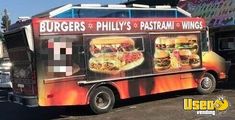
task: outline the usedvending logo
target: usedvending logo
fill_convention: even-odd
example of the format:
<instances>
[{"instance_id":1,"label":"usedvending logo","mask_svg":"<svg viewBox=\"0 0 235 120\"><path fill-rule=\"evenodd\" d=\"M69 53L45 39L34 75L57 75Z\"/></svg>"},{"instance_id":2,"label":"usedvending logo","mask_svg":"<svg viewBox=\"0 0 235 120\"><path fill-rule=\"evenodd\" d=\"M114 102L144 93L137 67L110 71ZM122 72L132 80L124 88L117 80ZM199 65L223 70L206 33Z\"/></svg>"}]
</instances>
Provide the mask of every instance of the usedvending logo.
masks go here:
<instances>
[{"instance_id":1,"label":"usedvending logo","mask_svg":"<svg viewBox=\"0 0 235 120\"><path fill-rule=\"evenodd\" d=\"M214 115L219 112L223 112L227 111L230 105L229 106L229 101L224 96L220 96L218 97L214 100L198 100L190 98L188 98L184 99L184 110L187 111L197 111L195 112L199 115Z\"/></svg>"}]
</instances>

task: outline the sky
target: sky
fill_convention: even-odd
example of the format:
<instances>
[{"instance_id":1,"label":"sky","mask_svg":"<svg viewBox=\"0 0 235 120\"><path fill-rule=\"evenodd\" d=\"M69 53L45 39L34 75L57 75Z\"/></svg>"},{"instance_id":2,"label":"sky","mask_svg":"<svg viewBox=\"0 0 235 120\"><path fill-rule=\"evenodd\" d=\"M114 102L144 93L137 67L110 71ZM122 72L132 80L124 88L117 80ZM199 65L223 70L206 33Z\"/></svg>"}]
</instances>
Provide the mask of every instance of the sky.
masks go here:
<instances>
[{"instance_id":1,"label":"sky","mask_svg":"<svg viewBox=\"0 0 235 120\"><path fill-rule=\"evenodd\" d=\"M23 16L27 16L31 17L31 16L39 13L50 9L56 7L63 5L72 3L73 4L90 4L94 3L105 4L111 4L120 3L128 0L0 0L0 16L4 15L3 14L3 10L6 9L8 10L10 18L12 22L13 23L17 21L18 17Z\"/></svg>"}]
</instances>

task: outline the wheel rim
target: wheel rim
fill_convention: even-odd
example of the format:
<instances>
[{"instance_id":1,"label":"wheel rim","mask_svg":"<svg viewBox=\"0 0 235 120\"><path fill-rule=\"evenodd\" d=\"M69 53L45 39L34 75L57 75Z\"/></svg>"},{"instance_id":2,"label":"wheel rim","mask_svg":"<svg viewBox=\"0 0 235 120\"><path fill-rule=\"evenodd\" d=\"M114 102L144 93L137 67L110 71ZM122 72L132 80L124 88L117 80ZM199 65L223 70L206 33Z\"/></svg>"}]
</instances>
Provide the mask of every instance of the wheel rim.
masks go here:
<instances>
[{"instance_id":1,"label":"wheel rim","mask_svg":"<svg viewBox=\"0 0 235 120\"><path fill-rule=\"evenodd\" d=\"M207 89L211 88L212 84L212 80L208 77L203 77L201 84L201 85L203 89Z\"/></svg>"},{"instance_id":2,"label":"wheel rim","mask_svg":"<svg viewBox=\"0 0 235 120\"><path fill-rule=\"evenodd\" d=\"M96 95L95 100L95 105L100 109L107 109L111 103L111 98L108 93L102 92L100 92Z\"/></svg>"}]
</instances>

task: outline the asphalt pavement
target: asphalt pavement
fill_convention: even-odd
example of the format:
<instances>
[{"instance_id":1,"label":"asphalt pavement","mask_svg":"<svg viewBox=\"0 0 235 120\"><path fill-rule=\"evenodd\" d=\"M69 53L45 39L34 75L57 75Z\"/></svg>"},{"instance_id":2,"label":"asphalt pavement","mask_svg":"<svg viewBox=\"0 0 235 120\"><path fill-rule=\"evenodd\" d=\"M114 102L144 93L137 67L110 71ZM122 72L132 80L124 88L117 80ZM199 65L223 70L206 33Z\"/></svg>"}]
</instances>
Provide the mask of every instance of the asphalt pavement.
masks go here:
<instances>
[{"instance_id":1,"label":"asphalt pavement","mask_svg":"<svg viewBox=\"0 0 235 120\"><path fill-rule=\"evenodd\" d=\"M135 98L121 101L116 104L115 108L111 112L104 114L98 115L94 115L90 113L87 106L81 106L59 107L42 107L30 108L16 104L7 102L7 95L8 89L0 89L0 120L62 120L195 120L202 120L206 119L213 120L235 120L235 67L230 70L230 76L229 80L225 83L221 84L216 90L216 91L209 95L200 95L194 90L190 90L173 92L142 97ZM185 111L183 108L183 103L185 98L189 98L201 100L214 100L220 96L224 96L228 100L229 104L228 109L224 111L218 112L214 115L200 115L195 111Z\"/></svg>"}]
</instances>

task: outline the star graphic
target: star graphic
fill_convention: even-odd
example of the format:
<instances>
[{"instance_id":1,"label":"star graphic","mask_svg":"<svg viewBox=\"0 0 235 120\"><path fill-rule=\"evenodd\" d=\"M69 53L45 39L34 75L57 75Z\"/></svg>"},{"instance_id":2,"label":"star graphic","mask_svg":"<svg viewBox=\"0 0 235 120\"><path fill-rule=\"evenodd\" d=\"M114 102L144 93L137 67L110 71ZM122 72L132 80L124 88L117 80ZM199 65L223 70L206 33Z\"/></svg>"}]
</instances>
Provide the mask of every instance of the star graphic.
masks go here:
<instances>
[{"instance_id":1,"label":"star graphic","mask_svg":"<svg viewBox=\"0 0 235 120\"><path fill-rule=\"evenodd\" d=\"M176 27L179 27L177 28L181 27L181 24L180 23L176 23Z\"/></svg>"},{"instance_id":2,"label":"star graphic","mask_svg":"<svg viewBox=\"0 0 235 120\"><path fill-rule=\"evenodd\" d=\"M93 28L93 24L91 23L89 23L88 26L88 28L92 29Z\"/></svg>"},{"instance_id":3,"label":"star graphic","mask_svg":"<svg viewBox=\"0 0 235 120\"><path fill-rule=\"evenodd\" d=\"M134 28L138 28L138 24L136 23L134 23Z\"/></svg>"}]
</instances>

